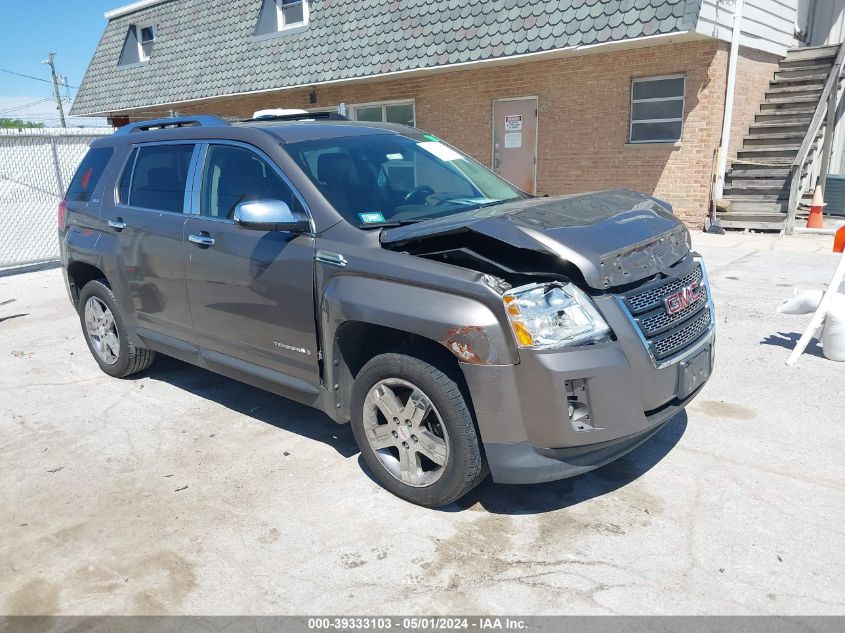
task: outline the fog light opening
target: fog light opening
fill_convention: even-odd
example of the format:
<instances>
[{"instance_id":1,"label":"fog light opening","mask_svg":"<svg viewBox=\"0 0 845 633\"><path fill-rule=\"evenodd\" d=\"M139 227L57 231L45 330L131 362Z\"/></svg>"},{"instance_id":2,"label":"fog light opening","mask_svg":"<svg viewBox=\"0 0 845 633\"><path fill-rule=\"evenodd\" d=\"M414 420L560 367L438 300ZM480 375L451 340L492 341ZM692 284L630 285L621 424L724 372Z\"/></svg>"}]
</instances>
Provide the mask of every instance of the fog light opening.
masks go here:
<instances>
[{"instance_id":1,"label":"fog light opening","mask_svg":"<svg viewBox=\"0 0 845 633\"><path fill-rule=\"evenodd\" d=\"M567 396L569 421L572 427L576 432L585 432L596 430L592 420L586 379L565 380Z\"/></svg>"}]
</instances>

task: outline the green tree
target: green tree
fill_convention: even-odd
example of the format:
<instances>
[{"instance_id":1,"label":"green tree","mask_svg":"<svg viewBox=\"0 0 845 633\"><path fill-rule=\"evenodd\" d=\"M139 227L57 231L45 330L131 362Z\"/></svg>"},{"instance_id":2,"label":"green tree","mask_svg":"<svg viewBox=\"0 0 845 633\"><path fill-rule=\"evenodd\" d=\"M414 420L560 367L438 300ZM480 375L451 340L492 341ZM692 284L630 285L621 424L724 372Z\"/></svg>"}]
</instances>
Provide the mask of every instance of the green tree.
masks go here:
<instances>
[{"instance_id":1,"label":"green tree","mask_svg":"<svg viewBox=\"0 0 845 633\"><path fill-rule=\"evenodd\" d=\"M0 128L12 129L33 128L45 128L44 123L36 123L19 119L7 118L0 118Z\"/></svg>"}]
</instances>

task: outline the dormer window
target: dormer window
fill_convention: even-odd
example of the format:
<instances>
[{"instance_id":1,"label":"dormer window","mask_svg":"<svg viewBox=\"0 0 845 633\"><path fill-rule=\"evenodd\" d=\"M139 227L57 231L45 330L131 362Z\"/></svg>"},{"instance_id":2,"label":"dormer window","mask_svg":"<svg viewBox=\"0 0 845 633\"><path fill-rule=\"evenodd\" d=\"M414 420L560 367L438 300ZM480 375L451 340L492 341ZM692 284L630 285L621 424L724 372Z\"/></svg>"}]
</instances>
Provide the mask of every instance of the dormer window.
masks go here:
<instances>
[{"instance_id":1,"label":"dormer window","mask_svg":"<svg viewBox=\"0 0 845 633\"><path fill-rule=\"evenodd\" d=\"M255 33L255 37L271 37L277 35L298 32L307 27L309 20L309 0L264 0Z\"/></svg>"},{"instance_id":2,"label":"dormer window","mask_svg":"<svg viewBox=\"0 0 845 633\"><path fill-rule=\"evenodd\" d=\"M156 27L153 23L139 28L139 57L140 61L145 61L149 59L155 41L156 33Z\"/></svg>"},{"instance_id":3,"label":"dormer window","mask_svg":"<svg viewBox=\"0 0 845 633\"><path fill-rule=\"evenodd\" d=\"M145 63L150 59L157 35L157 25L154 23L130 24L118 64L120 66L132 66Z\"/></svg>"},{"instance_id":4,"label":"dormer window","mask_svg":"<svg viewBox=\"0 0 845 633\"><path fill-rule=\"evenodd\" d=\"M279 31L289 28L306 25L308 17L308 8L306 0L277 0Z\"/></svg>"}]
</instances>

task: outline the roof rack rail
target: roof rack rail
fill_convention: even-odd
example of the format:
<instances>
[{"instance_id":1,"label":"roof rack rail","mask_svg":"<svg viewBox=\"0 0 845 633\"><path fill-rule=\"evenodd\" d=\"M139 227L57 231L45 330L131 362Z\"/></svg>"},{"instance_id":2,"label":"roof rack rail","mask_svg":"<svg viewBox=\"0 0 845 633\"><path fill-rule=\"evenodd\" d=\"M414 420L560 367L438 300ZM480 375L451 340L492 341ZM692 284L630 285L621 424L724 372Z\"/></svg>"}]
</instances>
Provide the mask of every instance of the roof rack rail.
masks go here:
<instances>
[{"instance_id":1,"label":"roof rack rail","mask_svg":"<svg viewBox=\"0 0 845 633\"><path fill-rule=\"evenodd\" d=\"M120 135L157 129L161 129L187 127L221 127L229 125L226 121L216 116L210 115L201 115L189 117L175 117L142 121L128 124L119 128L114 134Z\"/></svg>"},{"instance_id":2,"label":"roof rack rail","mask_svg":"<svg viewBox=\"0 0 845 633\"><path fill-rule=\"evenodd\" d=\"M348 118L336 112L305 112L301 113L295 113L280 115L265 115L241 121L244 122L260 122L283 121L305 121L328 120L333 120L348 121Z\"/></svg>"}]
</instances>

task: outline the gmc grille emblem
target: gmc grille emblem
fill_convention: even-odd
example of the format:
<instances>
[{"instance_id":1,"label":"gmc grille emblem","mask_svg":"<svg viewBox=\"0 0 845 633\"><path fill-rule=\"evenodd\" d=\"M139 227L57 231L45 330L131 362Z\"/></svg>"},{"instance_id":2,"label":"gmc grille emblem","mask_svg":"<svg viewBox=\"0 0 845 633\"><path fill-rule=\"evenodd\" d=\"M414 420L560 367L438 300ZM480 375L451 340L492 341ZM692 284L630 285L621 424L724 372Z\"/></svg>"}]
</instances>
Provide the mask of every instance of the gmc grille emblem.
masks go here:
<instances>
[{"instance_id":1,"label":"gmc grille emblem","mask_svg":"<svg viewBox=\"0 0 845 633\"><path fill-rule=\"evenodd\" d=\"M704 290L698 281L696 281L665 297L663 301L669 315L673 315L683 310L704 297Z\"/></svg>"}]
</instances>

